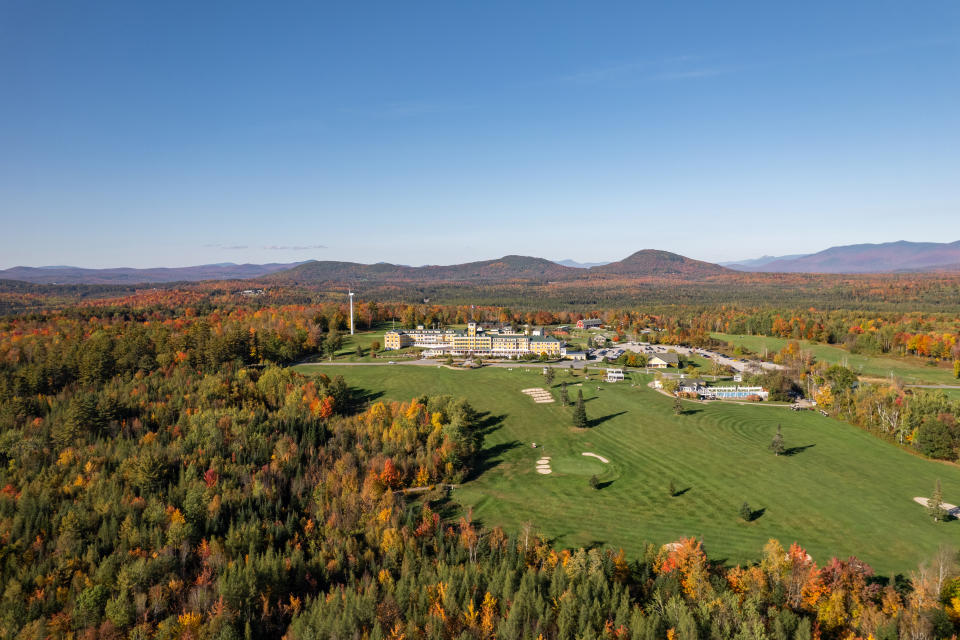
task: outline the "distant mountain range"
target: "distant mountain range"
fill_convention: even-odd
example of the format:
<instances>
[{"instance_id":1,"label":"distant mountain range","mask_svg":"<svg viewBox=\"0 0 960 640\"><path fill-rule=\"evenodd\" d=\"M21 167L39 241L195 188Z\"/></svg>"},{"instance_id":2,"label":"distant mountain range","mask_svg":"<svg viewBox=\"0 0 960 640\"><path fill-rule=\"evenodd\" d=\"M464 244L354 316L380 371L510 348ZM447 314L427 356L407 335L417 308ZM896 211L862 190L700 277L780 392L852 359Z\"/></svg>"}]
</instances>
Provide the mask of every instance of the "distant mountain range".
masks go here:
<instances>
[{"instance_id":1,"label":"distant mountain range","mask_svg":"<svg viewBox=\"0 0 960 640\"><path fill-rule=\"evenodd\" d=\"M164 267L139 269L135 268L120 268L92 269L67 266L54 266L32 267L19 266L0 271L0 279L18 280L38 284L154 284L168 282L259 278L265 275L295 267L301 263L240 264L228 263L220 263L195 266L168 268Z\"/></svg>"},{"instance_id":2,"label":"distant mountain range","mask_svg":"<svg viewBox=\"0 0 960 640\"><path fill-rule=\"evenodd\" d=\"M609 262L578 262L571 259L566 259L562 260L554 261L558 264L565 266L576 268L589 268L609 264Z\"/></svg>"},{"instance_id":3,"label":"distant mountain range","mask_svg":"<svg viewBox=\"0 0 960 640\"><path fill-rule=\"evenodd\" d=\"M772 256L766 255L759 258L744 260L729 262L723 262L717 263L723 266L738 270L749 270L755 267L761 267L775 261L784 260L790 260L803 257L811 254L795 254L784 256Z\"/></svg>"},{"instance_id":4,"label":"distant mountain range","mask_svg":"<svg viewBox=\"0 0 960 640\"><path fill-rule=\"evenodd\" d=\"M837 246L812 254L774 257L770 256L726 264L730 268L742 271L765 272L814 273L882 273L905 272L937 272L960 271L960 241L945 243L899 241L890 243Z\"/></svg>"},{"instance_id":5,"label":"distant mountain range","mask_svg":"<svg viewBox=\"0 0 960 640\"><path fill-rule=\"evenodd\" d=\"M676 278L691 281L733 275L737 272L838 273L960 272L960 242L936 243L899 241L881 244L864 244L833 247L817 253L770 256L719 265L696 260L665 251L645 249L613 263L580 263L570 259L555 261L535 257L511 255L496 259L449 265L428 265L417 267L380 262L373 264L339 261L310 261L298 263L242 264L224 263L174 268L137 269L133 268L90 269L67 266L15 267L0 271L0 280L14 280L37 284L97 284L126 285L189 281L245 279L278 284L429 282L492 283L501 282L548 282L620 277Z\"/></svg>"},{"instance_id":6,"label":"distant mountain range","mask_svg":"<svg viewBox=\"0 0 960 640\"><path fill-rule=\"evenodd\" d=\"M650 276L657 277L681 276L687 279L697 279L710 276L735 273L725 267L695 260L664 251L641 250L620 261L587 268L567 266L541 258L512 255L497 259L445 266L429 265L418 267L380 263L370 265L350 262L316 261L308 262L292 269L271 275L268 279L275 282L298 283L302 284L322 282L377 282L400 281L441 282L570 281L593 277L625 276L638 277Z\"/></svg>"},{"instance_id":7,"label":"distant mountain range","mask_svg":"<svg viewBox=\"0 0 960 640\"><path fill-rule=\"evenodd\" d=\"M215 264L190 267L142 269L127 268L89 269L66 266L34 267L15 267L0 271L0 280L15 280L38 284L157 284L165 282L242 279L255 279L262 282L280 284L426 282L483 282L487 283L519 281L538 282L567 281L598 277L678 277L694 279L734 272L721 266L695 260L664 251L642 250L620 261L588 266L568 266L542 258L512 255L496 259L450 265L428 265L417 267L382 262L371 264L337 261L312 261L290 264Z\"/></svg>"}]
</instances>

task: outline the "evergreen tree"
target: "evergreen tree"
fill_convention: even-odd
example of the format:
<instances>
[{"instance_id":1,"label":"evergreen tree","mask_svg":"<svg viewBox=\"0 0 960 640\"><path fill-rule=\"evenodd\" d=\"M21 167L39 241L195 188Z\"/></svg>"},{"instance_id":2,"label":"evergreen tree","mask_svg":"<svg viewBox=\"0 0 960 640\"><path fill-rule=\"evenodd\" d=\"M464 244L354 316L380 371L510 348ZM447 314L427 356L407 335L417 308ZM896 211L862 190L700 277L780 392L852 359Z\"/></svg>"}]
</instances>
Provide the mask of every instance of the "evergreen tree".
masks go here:
<instances>
[{"instance_id":1,"label":"evergreen tree","mask_svg":"<svg viewBox=\"0 0 960 640\"><path fill-rule=\"evenodd\" d=\"M590 486L595 490L599 489L599 480L597 476L596 475L592 475L589 482L590 482Z\"/></svg>"},{"instance_id":2,"label":"evergreen tree","mask_svg":"<svg viewBox=\"0 0 960 640\"><path fill-rule=\"evenodd\" d=\"M342 337L335 327L332 327L324 342L324 346L327 352L328 357L332 360L339 349L341 348L343 341Z\"/></svg>"},{"instance_id":3,"label":"evergreen tree","mask_svg":"<svg viewBox=\"0 0 960 640\"><path fill-rule=\"evenodd\" d=\"M928 500L928 512L935 522L938 522L947 518L947 512L943 505L941 483L938 478L935 483L933 494Z\"/></svg>"},{"instance_id":4,"label":"evergreen tree","mask_svg":"<svg viewBox=\"0 0 960 640\"><path fill-rule=\"evenodd\" d=\"M918 429L914 444L915 448L925 455L933 458L944 459L953 459L955 455L952 435L949 428L940 419L926 420Z\"/></svg>"},{"instance_id":5,"label":"evergreen tree","mask_svg":"<svg viewBox=\"0 0 960 640\"><path fill-rule=\"evenodd\" d=\"M573 419L573 425L578 428L587 428L587 419L582 392L582 389L579 389Z\"/></svg>"},{"instance_id":6,"label":"evergreen tree","mask_svg":"<svg viewBox=\"0 0 960 640\"><path fill-rule=\"evenodd\" d=\"M552 385L555 377L555 373L552 367L547 367L544 373L545 381L548 387Z\"/></svg>"},{"instance_id":7,"label":"evergreen tree","mask_svg":"<svg viewBox=\"0 0 960 640\"><path fill-rule=\"evenodd\" d=\"M684 412L683 406L679 395L677 394L674 401L674 411L675 415L682 415Z\"/></svg>"},{"instance_id":8,"label":"evergreen tree","mask_svg":"<svg viewBox=\"0 0 960 640\"><path fill-rule=\"evenodd\" d=\"M749 523L752 519L753 512L750 506L747 502L743 502L740 508L739 512L740 518Z\"/></svg>"},{"instance_id":9,"label":"evergreen tree","mask_svg":"<svg viewBox=\"0 0 960 640\"><path fill-rule=\"evenodd\" d=\"M776 434L775 434L769 447L777 456L781 455L785 451L784 440L782 434L781 427L778 423L778 428Z\"/></svg>"},{"instance_id":10,"label":"evergreen tree","mask_svg":"<svg viewBox=\"0 0 960 640\"><path fill-rule=\"evenodd\" d=\"M569 403L569 399L567 389L567 385L566 381L562 381L560 388L560 399L563 406L567 406Z\"/></svg>"},{"instance_id":11,"label":"evergreen tree","mask_svg":"<svg viewBox=\"0 0 960 640\"><path fill-rule=\"evenodd\" d=\"M676 486L673 480L672 479L669 483L668 488L668 494L672 497L676 496L677 491Z\"/></svg>"}]
</instances>

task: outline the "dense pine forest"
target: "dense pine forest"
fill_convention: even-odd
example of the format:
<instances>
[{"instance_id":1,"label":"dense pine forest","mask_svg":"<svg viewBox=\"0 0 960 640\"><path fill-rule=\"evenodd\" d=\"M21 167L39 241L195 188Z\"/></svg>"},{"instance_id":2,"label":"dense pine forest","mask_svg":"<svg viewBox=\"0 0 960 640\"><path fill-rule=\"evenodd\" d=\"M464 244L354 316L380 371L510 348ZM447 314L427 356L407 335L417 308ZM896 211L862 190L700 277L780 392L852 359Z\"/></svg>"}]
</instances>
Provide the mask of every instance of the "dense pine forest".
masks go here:
<instances>
[{"instance_id":1,"label":"dense pine forest","mask_svg":"<svg viewBox=\"0 0 960 640\"><path fill-rule=\"evenodd\" d=\"M338 342L347 322L343 305L226 304L215 296L159 290L137 296L4 317L0 330L0 638L505 638L652 638L948 638L960 631L960 585L954 553L947 550L908 576L883 577L855 558L834 559L820 567L791 541L769 541L753 566L731 566L711 558L698 540L685 538L630 559L614 548L559 549L532 524L516 532L477 522L449 499L447 486L467 481L484 468L487 417L456 397L423 395L398 404L358 392L338 377L304 377L284 367ZM792 334L803 316L691 308L653 312L609 311L609 320L626 334L652 325L682 340L707 340L716 323L787 323ZM579 314L459 307L365 303L357 311L362 327L398 317L401 322L458 322L469 312L511 321L568 322ZM950 317L893 315L870 318L876 326L931 333L954 327ZM851 326L851 314L807 312L811 321L843 343ZM858 412L853 383L840 372L819 371L836 387L837 411ZM915 415L941 421L957 407L936 405Z\"/></svg>"}]
</instances>

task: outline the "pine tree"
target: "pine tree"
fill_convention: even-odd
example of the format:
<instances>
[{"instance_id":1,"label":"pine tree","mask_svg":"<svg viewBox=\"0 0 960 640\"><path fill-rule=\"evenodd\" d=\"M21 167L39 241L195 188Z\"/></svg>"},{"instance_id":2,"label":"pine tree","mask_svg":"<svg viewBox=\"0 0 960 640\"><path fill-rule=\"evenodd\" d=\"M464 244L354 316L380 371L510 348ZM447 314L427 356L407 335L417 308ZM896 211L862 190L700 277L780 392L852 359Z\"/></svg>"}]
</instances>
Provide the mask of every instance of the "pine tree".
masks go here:
<instances>
[{"instance_id":1,"label":"pine tree","mask_svg":"<svg viewBox=\"0 0 960 640\"><path fill-rule=\"evenodd\" d=\"M682 415L684 411L682 403L679 395L675 395L674 407L674 411L675 415Z\"/></svg>"},{"instance_id":2,"label":"pine tree","mask_svg":"<svg viewBox=\"0 0 960 640\"><path fill-rule=\"evenodd\" d=\"M753 513L750 506L747 502L743 502L741 506L739 512L740 518L747 522L751 522Z\"/></svg>"},{"instance_id":3,"label":"pine tree","mask_svg":"<svg viewBox=\"0 0 960 640\"><path fill-rule=\"evenodd\" d=\"M677 496L676 495L677 491L676 486L673 480L672 479L669 483L668 488L668 492L671 497Z\"/></svg>"},{"instance_id":4,"label":"pine tree","mask_svg":"<svg viewBox=\"0 0 960 640\"><path fill-rule=\"evenodd\" d=\"M781 455L785 451L784 440L782 434L781 427L778 423L778 428L776 434L775 434L769 447L777 456Z\"/></svg>"},{"instance_id":5,"label":"pine tree","mask_svg":"<svg viewBox=\"0 0 960 640\"><path fill-rule=\"evenodd\" d=\"M554 380L555 374L553 368L547 367L544 375L547 386L552 386Z\"/></svg>"},{"instance_id":6,"label":"pine tree","mask_svg":"<svg viewBox=\"0 0 960 640\"><path fill-rule=\"evenodd\" d=\"M587 419L582 392L582 388L578 392L578 396L574 412L573 425L578 428L586 428L587 424Z\"/></svg>"},{"instance_id":7,"label":"pine tree","mask_svg":"<svg viewBox=\"0 0 960 640\"><path fill-rule=\"evenodd\" d=\"M935 485L933 495L928 500L928 513L934 520L936 522L946 519L947 513L943 506L942 497L942 490L940 480L937 478Z\"/></svg>"},{"instance_id":8,"label":"pine tree","mask_svg":"<svg viewBox=\"0 0 960 640\"><path fill-rule=\"evenodd\" d=\"M563 381L560 387L560 399L563 406L567 406L569 403L569 399L567 391L567 382Z\"/></svg>"}]
</instances>

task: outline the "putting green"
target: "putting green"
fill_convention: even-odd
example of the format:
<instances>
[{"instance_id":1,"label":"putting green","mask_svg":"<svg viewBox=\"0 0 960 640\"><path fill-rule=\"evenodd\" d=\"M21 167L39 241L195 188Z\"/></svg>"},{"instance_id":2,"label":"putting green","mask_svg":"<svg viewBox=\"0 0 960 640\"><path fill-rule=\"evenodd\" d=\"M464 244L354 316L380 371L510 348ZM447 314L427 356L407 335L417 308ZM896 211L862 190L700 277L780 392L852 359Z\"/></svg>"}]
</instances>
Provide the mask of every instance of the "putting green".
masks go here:
<instances>
[{"instance_id":1,"label":"putting green","mask_svg":"<svg viewBox=\"0 0 960 640\"><path fill-rule=\"evenodd\" d=\"M594 458L586 457L582 456L564 456L551 459L551 466L554 472L560 474L585 476L589 477L594 475L598 476L605 475L609 470L610 465L606 465Z\"/></svg>"}]
</instances>

